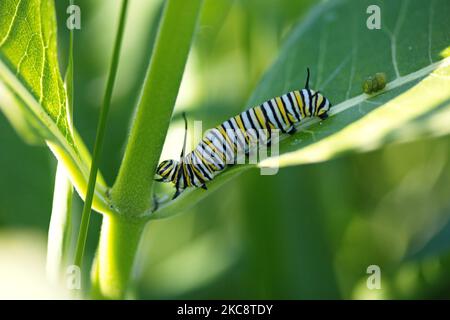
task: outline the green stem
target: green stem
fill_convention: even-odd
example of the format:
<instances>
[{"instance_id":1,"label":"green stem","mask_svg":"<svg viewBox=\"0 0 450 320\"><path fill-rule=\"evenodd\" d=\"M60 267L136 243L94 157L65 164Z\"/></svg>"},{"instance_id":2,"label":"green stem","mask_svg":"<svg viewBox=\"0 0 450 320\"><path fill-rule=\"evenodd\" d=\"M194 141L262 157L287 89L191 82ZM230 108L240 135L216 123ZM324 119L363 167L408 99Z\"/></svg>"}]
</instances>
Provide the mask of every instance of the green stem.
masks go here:
<instances>
[{"instance_id":1,"label":"green stem","mask_svg":"<svg viewBox=\"0 0 450 320\"><path fill-rule=\"evenodd\" d=\"M203 0L168 0L164 11L154 49L134 121L118 176L111 193L112 202L119 212L128 216L139 216L145 214L151 208L152 202L151 198L154 174L164 142L189 52L201 6Z\"/></svg>"},{"instance_id":2,"label":"green stem","mask_svg":"<svg viewBox=\"0 0 450 320\"><path fill-rule=\"evenodd\" d=\"M111 201L120 214L112 215L104 215L99 246L92 273L93 283L93 298L119 299L124 298L128 287L135 258L140 238L147 219L139 217L150 208L152 187L154 173L165 138L190 48L201 6L202 0L168 0L165 6L151 60L126 149L117 180L111 192Z\"/></svg>"},{"instance_id":3,"label":"green stem","mask_svg":"<svg viewBox=\"0 0 450 320\"><path fill-rule=\"evenodd\" d=\"M73 186L68 178L65 168L61 162L58 162L55 176L55 180L51 218L48 233L46 266L47 276L50 281L56 284L60 282L64 273L66 264L69 260L70 241L72 229L71 225L72 213Z\"/></svg>"},{"instance_id":4,"label":"green stem","mask_svg":"<svg viewBox=\"0 0 450 320\"><path fill-rule=\"evenodd\" d=\"M128 219L120 215L104 215L102 225L98 250L93 270L93 298L112 299L124 299L131 276L133 264L145 223L135 219Z\"/></svg>"},{"instance_id":5,"label":"green stem","mask_svg":"<svg viewBox=\"0 0 450 320\"><path fill-rule=\"evenodd\" d=\"M112 93L115 81L119 59L120 50L124 31L126 14L128 4L128 0L123 0L121 8L120 18L117 32L113 54L108 77L107 85L101 110L97 130L91 167L89 176L88 185L82 216L77 244L75 258L75 264L81 268L83 258L89 223L92 203L94 194L95 185L100 157L105 133L107 116L110 106Z\"/></svg>"}]
</instances>

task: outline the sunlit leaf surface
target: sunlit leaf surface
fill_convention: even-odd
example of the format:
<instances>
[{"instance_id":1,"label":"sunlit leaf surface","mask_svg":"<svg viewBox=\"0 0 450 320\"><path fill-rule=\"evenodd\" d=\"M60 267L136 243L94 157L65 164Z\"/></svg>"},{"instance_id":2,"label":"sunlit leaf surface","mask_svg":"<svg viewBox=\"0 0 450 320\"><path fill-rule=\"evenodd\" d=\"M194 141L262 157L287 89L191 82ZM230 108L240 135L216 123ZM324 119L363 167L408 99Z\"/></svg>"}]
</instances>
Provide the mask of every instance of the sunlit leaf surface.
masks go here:
<instances>
[{"instance_id":1,"label":"sunlit leaf surface","mask_svg":"<svg viewBox=\"0 0 450 320\"><path fill-rule=\"evenodd\" d=\"M0 3L0 53L3 82L14 90L20 90L26 89L40 105L69 144L73 147L73 140L68 123L66 104L66 95L58 67L56 43L56 24L53 1L35 1L5 0ZM19 89L9 80L6 74L8 71L15 76L23 87Z\"/></svg>"},{"instance_id":2,"label":"sunlit leaf surface","mask_svg":"<svg viewBox=\"0 0 450 320\"><path fill-rule=\"evenodd\" d=\"M57 54L57 39L55 10L53 1L21 0L5 0L0 2L0 106L18 132L29 142L39 142L45 140L48 145L58 159L65 165L73 183L82 197L84 197L90 161L83 143L71 129L69 125L67 97L58 65ZM103 179L99 177L99 184L93 207L100 211L104 212L109 210L104 194L106 189Z\"/></svg>"}]
</instances>

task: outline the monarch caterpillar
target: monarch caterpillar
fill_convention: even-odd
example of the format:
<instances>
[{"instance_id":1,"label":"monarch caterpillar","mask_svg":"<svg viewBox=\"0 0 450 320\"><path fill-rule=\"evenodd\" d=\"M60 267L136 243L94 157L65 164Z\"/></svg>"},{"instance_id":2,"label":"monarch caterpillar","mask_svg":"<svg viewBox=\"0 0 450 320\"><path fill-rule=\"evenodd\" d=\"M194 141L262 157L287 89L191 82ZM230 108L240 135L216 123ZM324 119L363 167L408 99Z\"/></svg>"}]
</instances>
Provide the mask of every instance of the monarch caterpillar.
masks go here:
<instances>
[{"instance_id":1,"label":"monarch caterpillar","mask_svg":"<svg viewBox=\"0 0 450 320\"><path fill-rule=\"evenodd\" d=\"M211 180L228 165L236 163L238 152L248 154L252 141L260 141L268 147L271 143L271 130L279 130L283 133L292 134L296 132L295 125L306 118L317 117L323 120L327 118L331 103L319 91L315 91L309 88L309 81L310 73L308 67L305 89L293 91L267 101L255 107L249 109L215 127L207 132L202 140L192 152L185 154L187 123L186 118L183 113L185 124L185 133L183 147L179 160L164 160L157 167L156 174L161 177L154 180L162 182L172 182L176 189L173 199L179 196L183 190L189 187L199 187L207 190L206 183Z\"/></svg>"},{"instance_id":2,"label":"monarch caterpillar","mask_svg":"<svg viewBox=\"0 0 450 320\"><path fill-rule=\"evenodd\" d=\"M362 85L363 92L367 94L369 94L377 92L383 89L386 85L386 74L384 73L377 73L373 76L369 76L371 77L366 78Z\"/></svg>"}]
</instances>

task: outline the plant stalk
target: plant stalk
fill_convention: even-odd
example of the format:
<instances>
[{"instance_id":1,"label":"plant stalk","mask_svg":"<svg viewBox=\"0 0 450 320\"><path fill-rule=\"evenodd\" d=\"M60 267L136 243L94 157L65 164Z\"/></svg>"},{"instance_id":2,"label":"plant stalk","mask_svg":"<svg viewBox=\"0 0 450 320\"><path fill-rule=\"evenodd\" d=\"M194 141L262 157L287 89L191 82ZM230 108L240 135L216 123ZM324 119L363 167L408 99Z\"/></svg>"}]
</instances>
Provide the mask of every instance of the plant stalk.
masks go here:
<instances>
[{"instance_id":1,"label":"plant stalk","mask_svg":"<svg viewBox=\"0 0 450 320\"><path fill-rule=\"evenodd\" d=\"M120 18L111 62L107 84L98 124L91 167L89 176L87 192L83 209L76 250L75 259L75 265L81 268L82 267L82 263L90 218L92 203L95 189L95 185L100 157L101 152L106 128L107 117L111 102L112 93L115 81L117 70L125 23L128 4L128 0L123 0L120 13Z\"/></svg>"},{"instance_id":2,"label":"plant stalk","mask_svg":"<svg viewBox=\"0 0 450 320\"><path fill-rule=\"evenodd\" d=\"M192 41L201 7L202 0L168 0L163 14L149 67L147 73L136 114L117 179L112 189L111 196L112 202L119 212L128 216L141 216L151 209L152 203L152 190L154 174L165 139Z\"/></svg>"},{"instance_id":3,"label":"plant stalk","mask_svg":"<svg viewBox=\"0 0 450 320\"><path fill-rule=\"evenodd\" d=\"M116 182L111 192L111 202L119 213L115 215L104 215L99 246L92 274L93 291L92 298L118 299L126 297L138 244L147 220L142 215L150 209L153 178L163 145L178 92L200 11L202 0L167 0L149 66L124 156Z\"/></svg>"},{"instance_id":4,"label":"plant stalk","mask_svg":"<svg viewBox=\"0 0 450 320\"><path fill-rule=\"evenodd\" d=\"M92 274L92 278L93 288L92 297L99 299L123 299L125 297L130 280L133 266L140 239L145 226L145 222L134 219L128 219L122 216L116 215L104 215L102 225L98 250Z\"/></svg>"},{"instance_id":5,"label":"plant stalk","mask_svg":"<svg viewBox=\"0 0 450 320\"><path fill-rule=\"evenodd\" d=\"M72 229L72 209L73 187L68 177L64 166L58 161L55 177L55 182L52 209L51 217L49 227L47 243L47 254L46 265L47 277L52 283L56 284L60 283L66 267L66 263L70 260L69 252L70 248L70 241Z\"/></svg>"}]
</instances>

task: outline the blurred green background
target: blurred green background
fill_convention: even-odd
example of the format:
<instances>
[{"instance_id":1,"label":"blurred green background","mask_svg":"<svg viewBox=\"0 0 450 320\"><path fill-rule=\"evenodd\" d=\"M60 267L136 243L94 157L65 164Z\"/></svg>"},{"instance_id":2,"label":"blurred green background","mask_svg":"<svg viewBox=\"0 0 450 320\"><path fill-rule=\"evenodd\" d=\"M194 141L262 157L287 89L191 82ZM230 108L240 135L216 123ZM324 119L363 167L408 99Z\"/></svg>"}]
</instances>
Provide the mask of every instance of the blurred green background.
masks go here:
<instances>
[{"instance_id":1,"label":"blurred green background","mask_svg":"<svg viewBox=\"0 0 450 320\"><path fill-rule=\"evenodd\" d=\"M445 137L388 147L374 152L351 155L324 163L282 169L276 176L261 176L257 170L247 172L227 184L191 210L168 220L152 221L143 239L136 270L135 299L171 298L265 298L270 299L365 298L450 298L450 174L450 139ZM162 157L178 156L183 132L179 117L180 111L187 111L190 120L203 120L204 128L214 125L241 110L262 75L272 62L291 27L303 18L315 1L269 0L205 0L205 5L178 99L173 124L170 129ZM29 146L23 143L2 114L0 116L0 298L23 298L65 297L46 283L44 270L46 237L50 215L56 162L46 148ZM132 1L115 92L109 119L107 137L100 167L108 183L112 184L119 166L130 121L144 75L162 6L162 1ZM112 46L119 2L82 0L75 2L82 8L82 29L75 32L75 98L74 123L91 150ZM56 1L59 29L60 62L64 71L68 40L65 1ZM381 269L381 290L369 290L366 286L368 265L378 265ZM88 243L89 260L93 258L101 220L99 215L93 214ZM74 221L78 221L82 203L78 198L74 203Z\"/></svg>"}]
</instances>

